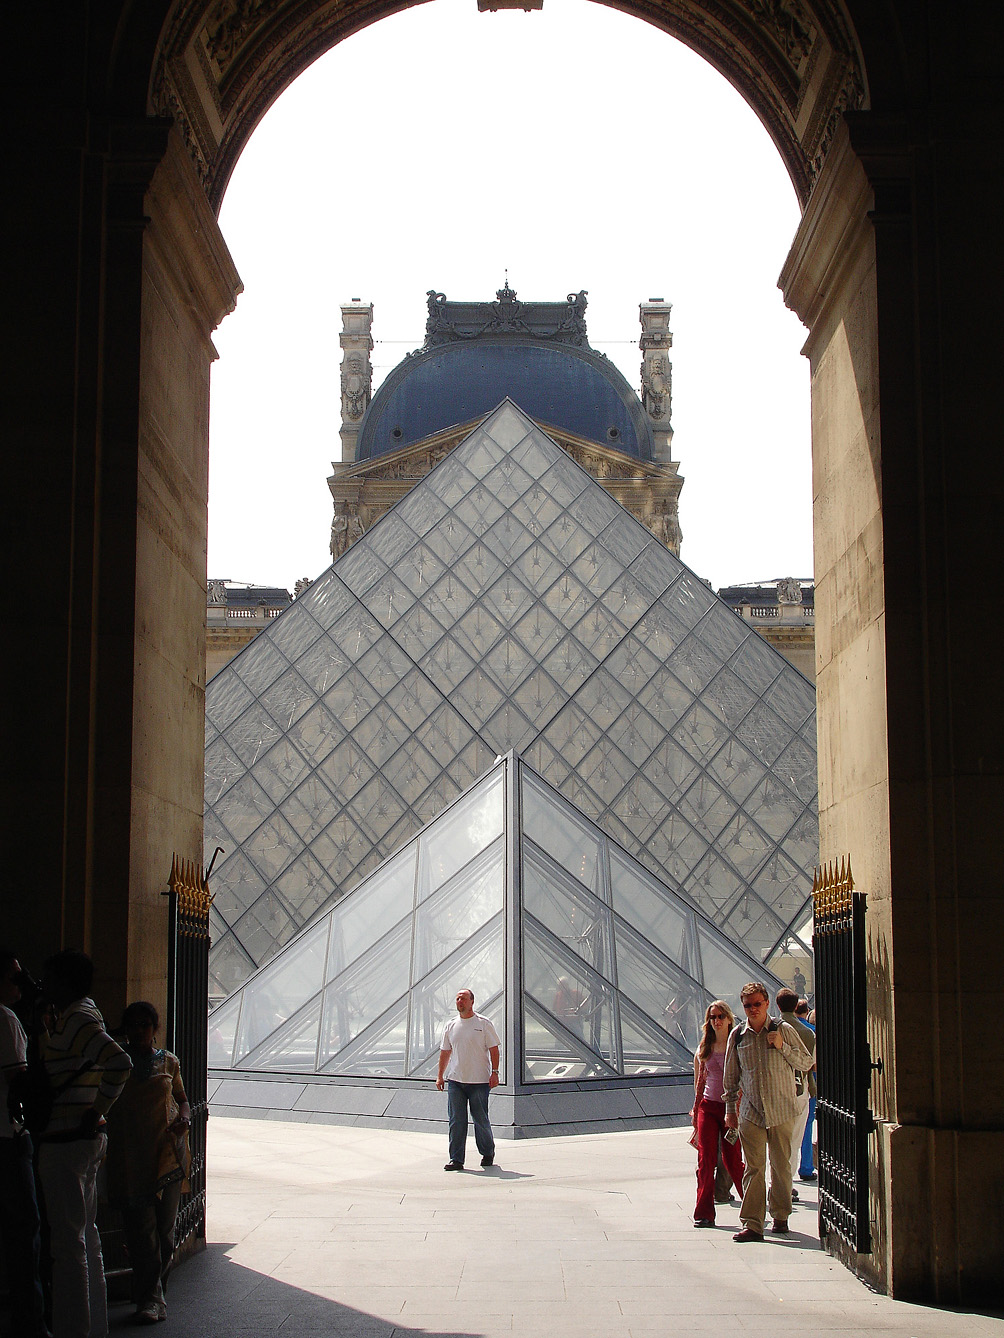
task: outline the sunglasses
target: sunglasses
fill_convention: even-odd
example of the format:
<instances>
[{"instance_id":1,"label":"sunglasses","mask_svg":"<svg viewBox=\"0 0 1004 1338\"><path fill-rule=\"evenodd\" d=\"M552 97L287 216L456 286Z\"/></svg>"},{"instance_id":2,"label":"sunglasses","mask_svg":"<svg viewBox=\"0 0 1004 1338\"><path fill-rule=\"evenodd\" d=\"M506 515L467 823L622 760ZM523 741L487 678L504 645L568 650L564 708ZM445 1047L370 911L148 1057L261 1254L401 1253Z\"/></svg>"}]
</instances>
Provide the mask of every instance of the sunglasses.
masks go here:
<instances>
[{"instance_id":1,"label":"sunglasses","mask_svg":"<svg viewBox=\"0 0 1004 1338\"><path fill-rule=\"evenodd\" d=\"M709 1014L709 1019L714 1022L715 1021L728 1021L727 1015L719 1013L720 1014Z\"/></svg>"}]
</instances>

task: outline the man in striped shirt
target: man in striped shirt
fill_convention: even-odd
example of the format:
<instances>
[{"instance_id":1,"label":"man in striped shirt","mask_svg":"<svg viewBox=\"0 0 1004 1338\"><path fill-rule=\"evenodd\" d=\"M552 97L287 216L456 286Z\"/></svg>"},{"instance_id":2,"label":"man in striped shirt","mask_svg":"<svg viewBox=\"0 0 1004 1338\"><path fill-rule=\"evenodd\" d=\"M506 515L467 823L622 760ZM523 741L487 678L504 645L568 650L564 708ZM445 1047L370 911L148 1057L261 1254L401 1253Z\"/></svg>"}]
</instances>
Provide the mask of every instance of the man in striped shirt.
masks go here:
<instances>
[{"instance_id":1,"label":"man in striped shirt","mask_svg":"<svg viewBox=\"0 0 1004 1338\"><path fill-rule=\"evenodd\" d=\"M90 996L94 965L85 953L64 950L44 964L43 992L58 1013L53 1029L42 1038L41 1052L54 1096L52 1114L41 1141L38 1163L49 1225L52 1260L53 1338L104 1338L108 1331L104 1271L96 1219L97 1202L96 1177L107 1147L104 1116L121 1091L131 1069L130 1058L105 1030L103 1019Z\"/></svg>"},{"instance_id":2,"label":"man in striped shirt","mask_svg":"<svg viewBox=\"0 0 1004 1338\"><path fill-rule=\"evenodd\" d=\"M763 982L749 982L739 994L746 1016L745 1023L730 1032L725 1058L723 1099L726 1107L725 1127L739 1130L745 1162L740 1220L743 1228L733 1237L739 1243L762 1241L767 1204L766 1165L769 1154L771 1172L770 1205L774 1234L787 1234L792 1201L791 1138L798 1111L794 1071L809 1071L814 1062L792 1025L768 1017L769 994Z\"/></svg>"}]
</instances>

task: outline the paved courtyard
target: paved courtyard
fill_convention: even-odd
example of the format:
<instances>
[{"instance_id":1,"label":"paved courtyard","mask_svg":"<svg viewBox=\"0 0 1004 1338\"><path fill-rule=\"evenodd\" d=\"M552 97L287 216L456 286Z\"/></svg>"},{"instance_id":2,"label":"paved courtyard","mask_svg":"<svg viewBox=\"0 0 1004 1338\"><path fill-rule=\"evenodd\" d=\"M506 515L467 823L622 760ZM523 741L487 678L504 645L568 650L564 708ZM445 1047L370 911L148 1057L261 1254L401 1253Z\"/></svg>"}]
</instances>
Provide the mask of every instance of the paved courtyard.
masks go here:
<instances>
[{"instance_id":1,"label":"paved courtyard","mask_svg":"<svg viewBox=\"0 0 1004 1338\"><path fill-rule=\"evenodd\" d=\"M444 1174L445 1135L216 1118L210 1123L209 1248L172 1277L166 1333L232 1338L331 1334L354 1338L450 1338L454 1335L547 1335L551 1338L632 1338L709 1333L758 1338L813 1334L945 1338L1004 1338L1004 1319L897 1303L875 1294L818 1248L814 1185L804 1186L791 1237L743 1247L733 1244L737 1207L719 1208L718 1230L693 1230L694 1156L685 1130L633 1132L499 1144L497 1167L482 1172L471 1142L469 1171ZM113 1330L129 1323L129 1308L113 1309Z\"/></svg>"}]
</instances>

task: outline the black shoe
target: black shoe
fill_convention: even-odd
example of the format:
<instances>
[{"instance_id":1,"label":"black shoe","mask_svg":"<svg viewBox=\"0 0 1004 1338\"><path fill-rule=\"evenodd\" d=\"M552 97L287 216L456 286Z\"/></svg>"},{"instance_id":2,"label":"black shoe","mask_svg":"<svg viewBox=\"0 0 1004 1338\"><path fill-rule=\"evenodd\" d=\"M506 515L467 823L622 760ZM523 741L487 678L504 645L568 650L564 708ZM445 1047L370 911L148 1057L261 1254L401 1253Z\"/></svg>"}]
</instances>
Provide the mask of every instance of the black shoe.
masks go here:
<instances>
[{"instance_id":1,"label":"black shoe","mask_svg":"<svg viewBox=\"0 0 1004 1338\"><path fill-rule=\"evenodd\" d=\"M464 1164L450 1160L444 1167L444 1171L462 1171L464 1168Z\"/></svg>"},{"instance_id":2,"label":"black shoe","mask_svg":"<svg viewBox=\"0 0 1004 1338\"><path fill-rule=\"evenodd\" d=\"M713 1228L716 1224L714 1219L695 1219L693 1224L695 1228Z\"/></svg>"},{"instance_id":3,"label":"black shoe","mask_svg":"<svg viewBox=\"0 0 1004 1338\"><path fill-rule=\"evenodd\" d=\"M494 1163L494 1155L487 1155L482 1157L481 1162L481 1166L484 1168L492 1167Z\"/></svg>"},{"instance_id":4,"label":"black shoe","mask_svg":"<svg viewBox=\"0 0 1004 1338\"><path fill-rule=\"evenodd\" d=\"M797 1190L793 1188L791 1194L792 1202L795 1203L799 1202L799 1194Z\"/></svg>"},{"instance_id":5,"label":"black shoe","mask_svg":"<svg viewBox=\"0 0 1004 1338\"><path fill-rule=\"evenodd\" d=\"M818 1179L816 1173L806 1174L799 1173L799 1179L804 1182L814 1182Z\"/></svg>"}]
</instances>

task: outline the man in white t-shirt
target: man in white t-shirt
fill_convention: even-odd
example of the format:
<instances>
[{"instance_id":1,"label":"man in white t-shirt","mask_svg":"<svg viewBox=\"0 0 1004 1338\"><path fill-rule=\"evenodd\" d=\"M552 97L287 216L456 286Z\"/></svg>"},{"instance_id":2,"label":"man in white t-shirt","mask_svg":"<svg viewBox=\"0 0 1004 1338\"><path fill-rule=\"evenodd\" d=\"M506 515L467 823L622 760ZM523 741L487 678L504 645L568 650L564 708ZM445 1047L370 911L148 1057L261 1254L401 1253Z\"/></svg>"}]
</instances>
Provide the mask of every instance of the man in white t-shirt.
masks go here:
<instances>
[{"instance_id":1,"label":"man in white t-shirt","mask_svg":"<svg viewBox=\"0 0 1004 1338\"><path fill-rule=\"evenodd\" d=\"M444 1169L448 1171L463 1170L468 1129L468 1106L474 1124L476 1144L481 1156L481 1167L490 1167L494 1164L495 1143L488 1115L489 1091L499 1083L499 1039L492 1022L474 1012L474 993L469 989L461 989L456 996L457 1018L446 1024L442 1041L436 1086L441 1092L447 1085L449 1126L449 1160Z\"/></svg>"}]
</instances>

